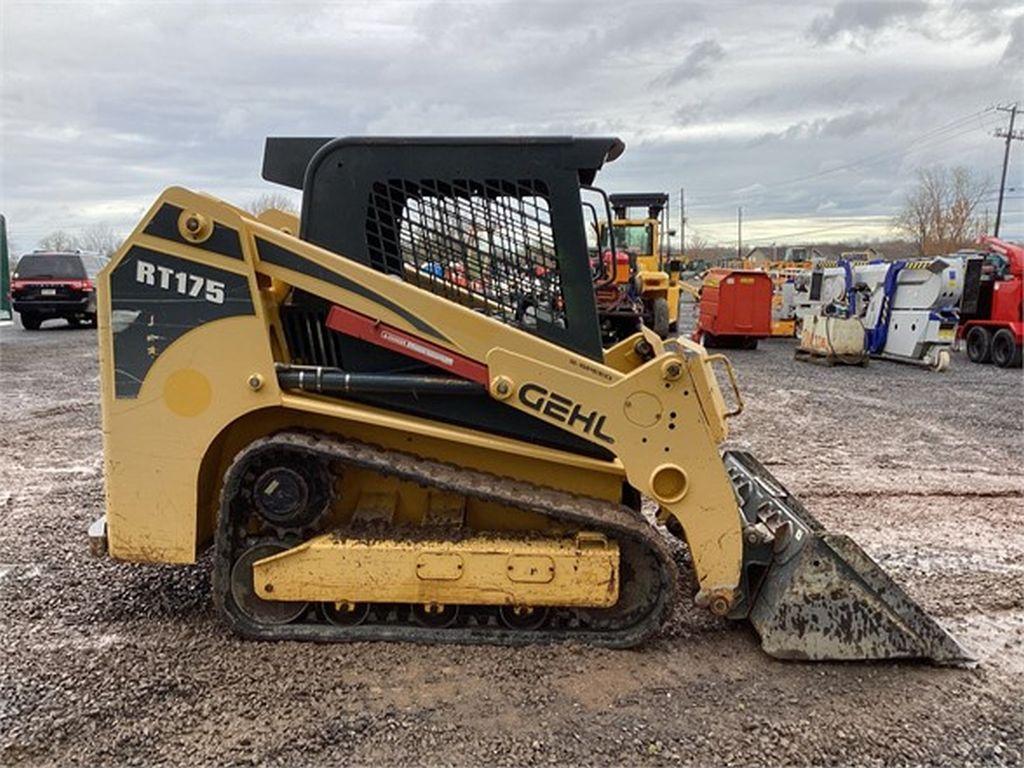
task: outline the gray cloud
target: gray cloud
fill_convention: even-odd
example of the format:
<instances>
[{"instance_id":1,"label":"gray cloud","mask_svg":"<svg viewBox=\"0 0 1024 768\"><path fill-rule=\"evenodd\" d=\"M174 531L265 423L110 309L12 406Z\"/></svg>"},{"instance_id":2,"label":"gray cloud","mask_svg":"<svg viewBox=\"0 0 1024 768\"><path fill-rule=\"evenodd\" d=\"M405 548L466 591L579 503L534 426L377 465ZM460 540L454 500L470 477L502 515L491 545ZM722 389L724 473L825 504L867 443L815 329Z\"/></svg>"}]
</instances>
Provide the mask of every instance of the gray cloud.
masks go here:
<instances>
[{"instance_id":1,"label":"gray cloud","mask_svg":"<svg viewBox=\"0 0 1024 768\"><path fill-rule=\"evenodd\" d=\"M712 65L725 57L725 51L719 43L711 38L699 42L691 47L682 61L654 79L651 84L672 86L698 78L708 73Z\"/></svg>"},{"instance_id":2,"label":"gray cloud","mask_svg":"<svg viewBox=\"0 0 1024 768\"><path fill-rule=\"evenodd\" d=\"M1002 55L1001 60L1001 65L1021 67L1024 66L1024 14L1021 14L1012 20L1009 26L1010 32L1010 38Z\"/></svg>"},{"instance_id":3,"label":"gray cloud","mask_svg":"<svg viewBox=\"0 0 1024 768\"><path fill-rule=\"evenodd\" d=\"M815 118L794 123L780 131L767 133L759 138L759 142L774 139L804 139L827 138L848 139L891 126L897 118L897 114L889 110L881 109L858 109L833 116Z\"/></svg>"},{"instance_id":4,"label":"gray cloud","mask_svg":"<svg viewBox=\"0 0 1024 768\"><path fill-rule=\"evenodd\" d=\"M834 6L830 12L815 17L808 29L809 36L817 43L828 43L845 34L857 38L868 38L893 24L904 23L918 18L928 11L928 5L921 0L843 0Z\"/></svg>"},{"instance_id":5,"label":"gray cloud","mask_svg":"<svg viewBox=\"0 0 1024 768\"><path fill-rule=\"evenodd\" d=\"M1002 153L990 130L1001 117L979 110L1022 93L1020 69L999 61L1021 38L1021 8L999 2L946 8L920 22L947 31L942 43L897 19L870 28L878 41L860 51L844 45L809 46L806 32L822 14L818 3L744 2L742 14L730 3L476 2L277 3L255 3L5 3L0 28L0 203L14 240L24 249L55 228L80 230L102 221L128 232L164 187L179 183L240 204L272 188L259 178L263 138L268 135L577 133L620 135L629 150L598 177L607 189L686 189L693 228L730 238L737 204L750 219L882 216L892 211L917 166L937 162L997 170ZM978 116L930 142L915 143L922 133L974 112ZM880 161L817 175L877 153L889 153ZM1023 229L1024 215L1011 211L1007 226ZM1023 163L1016 147L1011 174Z\"/></svg>"}]
</instances>

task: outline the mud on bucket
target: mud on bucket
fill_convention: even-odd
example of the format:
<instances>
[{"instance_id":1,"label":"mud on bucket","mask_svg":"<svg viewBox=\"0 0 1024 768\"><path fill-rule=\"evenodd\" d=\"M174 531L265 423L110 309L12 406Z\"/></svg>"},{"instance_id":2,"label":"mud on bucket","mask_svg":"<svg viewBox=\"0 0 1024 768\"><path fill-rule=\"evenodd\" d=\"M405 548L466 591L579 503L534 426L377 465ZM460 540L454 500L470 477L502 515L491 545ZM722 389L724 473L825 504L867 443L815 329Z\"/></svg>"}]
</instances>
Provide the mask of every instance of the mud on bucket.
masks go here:
<instances>
[{"instance_id":1,"label":"mud on bucket","mask_svg":"<svg viewBox=\"0 0 1024 768\"><path fill-rule=\"evenodd\" d=\"M740 499L749 534L744 554L745 592L749 597L741 610L759 633L764 651L777 658L815 660L853 660L923 658L944 665L970 665L974 659L849 537L828 533L755 458L744 452L728 452L724 459Z\"/></svg>"}]
</instances>

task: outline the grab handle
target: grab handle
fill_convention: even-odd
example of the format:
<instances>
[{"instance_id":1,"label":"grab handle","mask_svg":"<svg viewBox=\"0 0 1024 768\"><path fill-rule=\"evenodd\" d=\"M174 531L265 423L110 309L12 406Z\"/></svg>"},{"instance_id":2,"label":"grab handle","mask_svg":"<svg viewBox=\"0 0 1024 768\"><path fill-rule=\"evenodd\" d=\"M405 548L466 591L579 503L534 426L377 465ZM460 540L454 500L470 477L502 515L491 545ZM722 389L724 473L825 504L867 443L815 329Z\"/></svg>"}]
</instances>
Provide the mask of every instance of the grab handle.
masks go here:
<instances>
[{"instance_id":1,"label":"grab handle","mask_svg":"<svg viewBox=\"0 0 1024 768\"><path fill-rule=\"evenodd\" d=\"M725 413L723 418L729 418L737 416L743 411L744 405L733 366L727 357L723 354L718 353L706 356L706 361L713 365L716 361L721 361L725 364L725 368L731 385L733 390L736 405L734 409Z\"/></svg>"}]
</instances>

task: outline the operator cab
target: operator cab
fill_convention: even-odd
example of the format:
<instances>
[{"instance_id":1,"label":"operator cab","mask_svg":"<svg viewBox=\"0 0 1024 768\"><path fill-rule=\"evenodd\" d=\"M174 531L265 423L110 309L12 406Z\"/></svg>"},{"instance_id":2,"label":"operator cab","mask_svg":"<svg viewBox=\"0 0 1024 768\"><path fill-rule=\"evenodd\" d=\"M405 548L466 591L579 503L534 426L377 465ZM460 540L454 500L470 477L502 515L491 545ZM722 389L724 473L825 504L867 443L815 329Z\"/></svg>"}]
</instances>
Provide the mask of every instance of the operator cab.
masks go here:
<instances>
[{"instance_id":1,"label":"operator cab","mask_svg":"<svg viewBox=\"0 0 1024 768\"><path fill-rule=\"evenodd\" d=\"M616 138L528 137L488 138L268 138L262 172L265 179L303 190L300 238L430 291L598 361L604 360L580 190L589 189L600 167L620 156L625 146Z\"/></svg>"},{"instance_id":2,"label":"operator cab","mask_svg":"<svg viewBox=\"0 0 1024 768\"><path fill-rule=\"evenodd\" d=\"M605 194L591 185L600 167L620 156L625 146L616 138L531 137L527 138L267 138L263 170L264 179L303 190L299 238L601 363L605 359L586 230L589 213L584 210L582 194L586 190L597 216L610 224L611 207ZM314 334L309 329L324 328L331 306L321 298L295 288L280 308L285 340L294 364L340 368L352 374L431 374L431 367L344 333ZM363 402L605 459L608 451L489 398L455 398L428 394L367 393L352 397ZM260 259L287 266L288 254L263 241L258 244ZM434 329L421 318L408 318L428 339Z\"/></svg>"}]
</instances>

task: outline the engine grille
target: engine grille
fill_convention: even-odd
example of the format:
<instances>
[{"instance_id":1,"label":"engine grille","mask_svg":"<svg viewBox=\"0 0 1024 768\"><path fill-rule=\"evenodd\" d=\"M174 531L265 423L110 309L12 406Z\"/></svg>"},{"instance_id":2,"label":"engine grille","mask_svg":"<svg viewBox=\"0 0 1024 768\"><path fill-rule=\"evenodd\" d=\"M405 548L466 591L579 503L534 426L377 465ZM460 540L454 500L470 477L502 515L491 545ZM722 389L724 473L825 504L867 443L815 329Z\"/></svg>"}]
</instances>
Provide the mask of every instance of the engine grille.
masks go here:
<instances>
[{"instance_id":1,"label":"engine grille","mask_svg":"<svg viewBox=\"0 0 1024 768\"><path fill-rule=\"evenodd\" d=\"M326 327L327 307L301 305L281 306L280 314L286 341L292 362L301 365L314 365L339 368L343 367L341 350L338 335ZM309 301L309 297L303 293L303 301Z\"/></svg>"}]
</instances>

